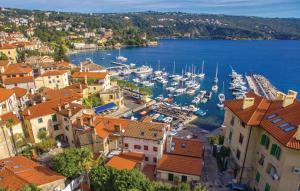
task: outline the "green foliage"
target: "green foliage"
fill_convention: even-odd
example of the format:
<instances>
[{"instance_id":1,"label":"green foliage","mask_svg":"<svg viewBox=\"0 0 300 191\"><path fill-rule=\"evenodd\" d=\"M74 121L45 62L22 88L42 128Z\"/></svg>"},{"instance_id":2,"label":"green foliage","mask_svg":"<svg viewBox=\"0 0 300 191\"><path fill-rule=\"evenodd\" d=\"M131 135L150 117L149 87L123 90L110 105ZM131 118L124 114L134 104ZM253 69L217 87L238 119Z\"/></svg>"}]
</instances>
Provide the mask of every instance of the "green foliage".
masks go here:
<instances>
[{"instance_id":1,"label":"green foliage","mask_svg":"<svg viewBox=\"0 0 300 191\"><path fill-rule=\"evenodd\" d=\"M169 185L171 184L166 184L159 182L152 182L148 179L147 179L143 173L135 169L133 170L117 170L113 168L104 166L98 166L93 168L92 168L89 174L91 185L92 190L115 191L128 191L126 190L135 191L191 191L192 189L189 185L184 183L177 186ZM208 191L204 187L202 188L198 187L196 191Z\"/></svg>"},{"instance_id":2,"label":"green foliage","mask_svg":"<svg viewBox=\"0 0 300 191\"><path fill-rule=\"evenodd\" d=\"M39 130L37 135L38 139L42 140L46 140L48 135L46 130L45 129L41 129Z\"/></svg>"},{"instance_id":3,"label":"green foliage","mask_svg":"<svg viewBox=\"0 0 300 191\"><path fill-rule=\"evenodd\" d=\"M51 149L55 147L56 145L56 141L54 139L48 138L46 139L44 139L40 142L35 145L35 146L38 151L45 152L49 152L50 150Z\"/></svg>"},{"instance_id":4,"label":"green foliage","mask_svg":"<svg viewBox=\"0 0 300 191\"><path fill-rule=\"evenodd\" d=\"M79 175L84 171L87 170L87 161L90 162L92 154L92 153L89 149L85 148L71 148L69 149L65 149L64 152L57 155L53 158L53 166L54 170L63 175L67 177L75 177Z\"/></svg>"},{"instance_id":5,"label":"green foliage","mask_svg":"<svg viewBox=\"0 0 300 191\"><path fill-rule=\"evenodd\" d=\"M100 94L94 94L92 95L91 95L87 98L83 99L83 104L88 107L91 108L96 107L102 105L103 105L103 103L99 95Z\"/></svg>"},{"instance_id":6,"label":"green foliage","mask_svg":"<svg viewBox=\"0 0 300 191\"><path fill-rule=\"evenodd\" d=\"M208 137L208 141L212 147L213 144L214 145L223 145L224 143L224 136L220 135L213 135Z\"/></svg>"},{"instance_id":7,"label":"green foliage","mask_svg":"<svg viewBox=\"0 0 300 191\"><path fill-rule=\"evenodd\" d=\"M134 82L131 82L124 80L113 79L113 81L116 81L118 86L123 87L125 87L135 91L139 91L141 93L145 95L151 95L152 93L152 89L148 87L142 86L141 87L136 85Z\"/></svg>"},{"instance_id":8,"label":"green foliage","mask_svg":"<svg viewBox=\"0 0 300 191\"><path fill-rule=\"evenodd\" d=\"M36 185L32 184L29 184L25 185L22 189L21 187L20 191L41 191L41 189L39 189Z\"/></svg>"},{"instance_id":9,"label":"green foliage","mask_svg":"<svg viewBox=\"0 0 300 191\"><path fill-rule=\"evenodd\" d=\"M8 60L8 59L7 55L3 54L5 53L0 52L0 60Z\"/></svg>"},{"instance_id":10,"label":"green foliage","mask_svg":"<svg viewBox=\"0 0 300 191\"><path fill-rule=\"evenodd\" d=\"M61 44L57 46L56 45L54 52L54 59L55 61L59 61L63 60L68 61L68 57L66 55L66 48Z\"/></svg>"}]
</instances>

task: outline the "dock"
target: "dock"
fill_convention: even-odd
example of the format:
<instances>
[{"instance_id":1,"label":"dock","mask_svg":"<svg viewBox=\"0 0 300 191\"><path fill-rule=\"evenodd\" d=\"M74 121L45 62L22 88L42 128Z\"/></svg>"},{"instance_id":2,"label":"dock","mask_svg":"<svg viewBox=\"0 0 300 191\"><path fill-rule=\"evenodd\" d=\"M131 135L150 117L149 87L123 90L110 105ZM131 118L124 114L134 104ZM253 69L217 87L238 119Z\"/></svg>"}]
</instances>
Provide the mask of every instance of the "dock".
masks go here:
<instances>
[{"instance_id":1,"label":"dock","mask_svg":"<svg viewBox=\"0 0 300 191\"><path fill-rule=\"evenodd\" d=\"M247 81L249 86L252 91L258 95L265 97L268 99L272 100L276 99L276 95L278 91L276 87L274 87L268 79L262 75L258 74L252 74L254 75L250 75L246 76Z\"/></svg>"}]
</instances>

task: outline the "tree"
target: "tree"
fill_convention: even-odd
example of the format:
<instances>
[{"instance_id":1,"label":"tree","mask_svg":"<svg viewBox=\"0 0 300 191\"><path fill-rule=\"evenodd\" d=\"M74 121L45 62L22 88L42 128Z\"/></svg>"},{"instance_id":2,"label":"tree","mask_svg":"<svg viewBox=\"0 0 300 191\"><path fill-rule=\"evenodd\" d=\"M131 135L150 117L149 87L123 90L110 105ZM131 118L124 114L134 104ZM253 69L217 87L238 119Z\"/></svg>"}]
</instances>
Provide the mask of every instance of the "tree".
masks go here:
<instances>
[{"instance_id":1,"label":"tree","mask_svg":"<svg viewBox=\"0 0 300 191\"><path fill-rule=\"evenodd\" d=\"M20 191L41 191L41 189L39 189L36 185L32 184L29 184L25 185L22 189L21 187Z\"/></svg>"},{"instance_id":2,"label":"tree","mask_svg":"<svg viewBox=\"0 0 300 191\"><path fill-rule=\"evenodd\" d=\"M57 46L54 51L54 59L55 61L59 61L63 60L68 61L68 57L66 55L66 51L62 44L61 44Z\"/></svg>"},{"instance_id":3,"label":"tree","mask_svg":"<svg viewBox=\"0 0 300 191\"><path fill-rule=\"evenodd\" d=\"M96 164L94 164L90 166L91 156L92 155L91 151L87 148L72 148L68 149L65 149L64 152L57 155L53 158L53 166L54 170L63 175L67 177L71 177L73 178L78 176L87 169Z\"/></svg>"}]
</instances>

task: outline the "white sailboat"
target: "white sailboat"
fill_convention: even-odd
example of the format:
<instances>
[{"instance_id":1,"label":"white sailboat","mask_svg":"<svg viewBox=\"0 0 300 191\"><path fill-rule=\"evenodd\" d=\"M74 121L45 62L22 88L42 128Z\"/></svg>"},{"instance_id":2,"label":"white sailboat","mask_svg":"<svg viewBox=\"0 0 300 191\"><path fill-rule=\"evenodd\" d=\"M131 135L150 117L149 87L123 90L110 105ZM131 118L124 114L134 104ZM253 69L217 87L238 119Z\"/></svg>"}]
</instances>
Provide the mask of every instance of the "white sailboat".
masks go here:
<instances>
[{"instance_id":1,"label":"white sailboat","mask_svg":"<svg viewBox=\"0 0 300 191\"><path fill-rule=\"evenodd\" d=\"M216 74L214 80L214 85L212 87L212 91L217 92L218 90L218 66L217 64L216 70Z\"/></svg>"},{"instance_id":2,"label":"white sailboat","mask_svg":"<svg viewBox=\"0 0 300 191\"><path fill-rule=\"evenodd\" d=\"M197 76L201 79L205 78L204 67L204 60L202 63L202 68L201 73Z\"/></svg>"},{"instance_id":3,"label":"white sailboat","mask_svg":"<svg viewBox=\"0 0 300 191\"><path fill-rule=\"evenodd\" d=\"M224 107L225 96L224 91L224 80L223 82L223 87L222 94L221 92L218 96L219 100L219 103L216 105L221 109L225 108Z\"/></svg>"},{"instance_id":4,"label":"white sailboat","mask_svg":"<svg viewBox=\"0 0 300 191\"><path fill-rule=\"evenodd\" d=\"M121 50L119 47L119 54L116 58L116 60L121 62L125 62L129 59L125 58L127 57L121 56L120 50Z\"/></svg>"}]
</instances>

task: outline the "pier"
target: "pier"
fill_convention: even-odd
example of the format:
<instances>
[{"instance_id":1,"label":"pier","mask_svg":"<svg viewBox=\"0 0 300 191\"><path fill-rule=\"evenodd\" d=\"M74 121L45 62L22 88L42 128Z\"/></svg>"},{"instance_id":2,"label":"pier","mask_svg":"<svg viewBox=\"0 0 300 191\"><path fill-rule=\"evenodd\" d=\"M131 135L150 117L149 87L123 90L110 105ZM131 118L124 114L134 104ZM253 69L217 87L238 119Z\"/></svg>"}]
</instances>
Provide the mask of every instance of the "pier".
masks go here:
<instances>
[{"instance_id":1,"label":"pier","mask_svg":"<svg viewBox=\"0 0 300 191\"><path fill-rule=\"evenodd\" d=\"M250 88L251 89L257 94L265 97L268 99L273 100L276 98L276 94L278 91L271 83L267 78L262 75L256 74L252 74L254 75L250 75L246 76L246 78Z\"/></svg>"}]
</instances>

